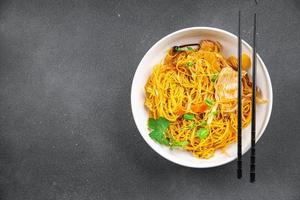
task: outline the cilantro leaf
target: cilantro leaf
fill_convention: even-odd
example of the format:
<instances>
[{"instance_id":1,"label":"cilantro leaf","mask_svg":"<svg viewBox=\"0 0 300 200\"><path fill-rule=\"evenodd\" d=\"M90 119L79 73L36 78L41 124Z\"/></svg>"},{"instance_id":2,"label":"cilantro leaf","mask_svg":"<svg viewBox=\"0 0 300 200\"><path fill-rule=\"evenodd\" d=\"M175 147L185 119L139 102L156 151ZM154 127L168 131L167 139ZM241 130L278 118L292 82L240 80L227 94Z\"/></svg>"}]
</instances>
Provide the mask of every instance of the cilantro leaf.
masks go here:
<instances>
[{"instance_id":1,"label":"cilantro leaf","mask_svg":"<svg viewBox=\"0 0 300 200\"><path fill-rule=\"evenodd\" d=\"M149 134L152 139L161 144L169 145L169 142L165 137L164 133L158 130L154 130Z\"/></svg>"},{"instance_id":2,"label":"cilantro leaf","mask_svg":"<svg viewBox=\"0 0 300 200\"><path fill-rule=\"evenodd\" d=\"M169 121L166 119L162 117L161 117L157 119L150 118L148 122L148 127L152 130L149 135L153 140L161 144L169 145L169 141L168 140L165 136L165 131L168 129L169 125Z\"/></svg>"},{"instance_id":3,"label":"cilantro leaf","mask_svg":"<svg viewBox=\"0 0 300 200\"><path fill-rule=\"evenodd\" d=\"M200 128L196 133L196 134L200 139L204 139L208 136L209 132L208 129L204 128Z\"/></svg>"},{"instance_id":4,"label":"cilantro leaf","mask_svg":"<svg viewBox=\"0 0 300 200\"><path fill-rule=\"evenodd\" d=\"M162 132L166 131L166 129L167 129L169 125L169 121L166 119L162 117L161 117L156 120L152 118L149 119L148 123L148 127L153 130L158 130Z\"/></svg>"},{"instance_id":5,"label":"cilantro leaf","mask_svg":"<svg viewBox=\"0 0 300 200\"><path fill-rule=\"evenodd\" d=\"M162 117L160 117L157 121L157 125L158 129L159 129L163 132L165 132L169 126L169 124L170 124L168 120Z\"/></svg>"},{"instance_id":6,"label":"cilantro leaf","mask_svg":"<svg viewBox=\"0 0 300 200\"><path fill-rule=\"evenodd\" d=\"M163 137L164 136L163 133L157 130L154 130L149 133L151 134L149 134L152 139L155 140L159 142Z\"/></svg>"},{"instance_id":7,"label":"cilantro leaf","mask_svg":"<svg viewBox=\"0 0 300 200\"><path fill-rule=\"evenodd\" d=\"M156 120L152 118L149 118L148 123L148 127L151 129L156 129Z\"/></svg>"}]
</instances>

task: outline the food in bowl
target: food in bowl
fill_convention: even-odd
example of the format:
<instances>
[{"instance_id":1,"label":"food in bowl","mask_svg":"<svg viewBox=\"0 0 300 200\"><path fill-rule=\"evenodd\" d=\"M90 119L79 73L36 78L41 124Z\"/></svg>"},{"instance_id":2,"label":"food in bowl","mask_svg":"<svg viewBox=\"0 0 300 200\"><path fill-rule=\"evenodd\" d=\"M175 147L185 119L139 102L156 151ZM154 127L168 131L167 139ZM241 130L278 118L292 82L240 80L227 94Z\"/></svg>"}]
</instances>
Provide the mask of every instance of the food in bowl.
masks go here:
<instances>
[{"instance_id":1,"label":"food in bowl","mask_svg":"<svg viewBox=\"0 0 300 200\"><path fill-rule=\"evenodd\" d=\"M145 105L148 110L149 117L148 126L151 131L149 135L154 141L172 148L181 148L192 153L195 157L207 159L213 156L216 150L221 149L225 154L228 145L236 141L237 137L236 131L237 127L237 58L233 56L226 58L222 53L222 46L218 41L206 40L202 40L200 43L175 46L168 50L165 57L162 62L154 66L153 70L145 86ZM243 113L242 120L243 127L247 127L251 120L251 89L252 85L247 71L251 66L251 58L246 54L242 54L242 61L243 73L242 80L243 84L242 109ZM258 87L256 100L259 105L266 102L262 97L261 91Z\"/></svg>"}]
</instances>

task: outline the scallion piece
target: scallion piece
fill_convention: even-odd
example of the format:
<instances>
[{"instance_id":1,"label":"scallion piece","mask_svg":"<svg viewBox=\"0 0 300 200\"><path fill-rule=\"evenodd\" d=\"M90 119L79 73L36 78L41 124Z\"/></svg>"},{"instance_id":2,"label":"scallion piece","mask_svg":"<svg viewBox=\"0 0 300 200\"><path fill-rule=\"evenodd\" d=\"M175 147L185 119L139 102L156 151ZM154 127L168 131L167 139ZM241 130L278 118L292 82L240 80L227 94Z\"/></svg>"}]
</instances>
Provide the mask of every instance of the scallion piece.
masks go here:
<instances>
[{"instance_id":1,"label":"scallion piece","mask_svg":"<svg viewBox=\"0 0 300 200\"><path fill-rule=\"evenodd\" d=\"M204 128L200 128L196 133L196 134L200 139L204 139L208 136L209 132L208 129Z\"/></svg>"},{"instance_id":2,"label":"scallion piece","mask_svg":"<svg viewBox=\"0 0 300 200\"><path fill-rule=\"evenodd\" d=\"M194 115L192 114L184 114L183 118L187 120L193 120L194 119Z\"/></svg>"},{"instance_id":3,"label":"scallion piece","mask_svg":"<svg viewBox=\"0 0 300 200\"><path fill-rule=\"evenodd\" d=\"M182 51L183 51L183 49L179 47L176 47L175 49L177 52Z\"/></svg>"},{"instance_id":4,"label":"scallion piece","mask_svg":"<svg viewBox=\"0 0 300 200\"><path fill-rule=\"evenodd\" d=\"M215 82L217 79L219 75L219 73L214 75L213 75L211 79L212 82Z\"/></svg>"},{"instance_id":5,"label":"scallion piece","mask_svg":"<svg viewBox=\"0 0 300 200\"><path fill-rule=\"evenodd\" d=\"M209 99L205 99L205 103L209 106L211 107L213 104L211 100Z\"/></svg>"},{"instance_id":6,"label":"scallion piece","mask_svg":"<svg viewBox=\"0 0 300 200\"><path fill-rule=\"evenodd\" d=\"M192 67L193 66L193 62L191 61L189 61L185 64L189 67Z\"/></svg>"}]
</instances>

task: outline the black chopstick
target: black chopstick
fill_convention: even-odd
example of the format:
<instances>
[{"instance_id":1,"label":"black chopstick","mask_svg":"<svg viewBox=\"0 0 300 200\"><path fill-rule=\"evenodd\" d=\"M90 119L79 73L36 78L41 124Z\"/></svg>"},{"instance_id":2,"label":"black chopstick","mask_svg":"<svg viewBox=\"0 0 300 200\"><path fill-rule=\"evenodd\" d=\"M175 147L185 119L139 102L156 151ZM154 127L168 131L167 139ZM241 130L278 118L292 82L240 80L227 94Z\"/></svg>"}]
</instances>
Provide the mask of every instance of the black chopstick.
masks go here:
<instances>
[{"instance_id":1,"label":"black chopstick","mask_svg":"<svg viewBox=\"0 0 300 200\"><path fill-rule=\"evenodd\" d=\"M241 136L242 130L242 82L241 77L242 73L241 60L241 18L241 11L239 11L238 22L238 117L237 132L238 136L237 155L238 156L237 163L237 177L239 180L242 176L242 148L241 150L242 144L242 134Z\"/></svg>"},{"instance_id":2,"label":"black chopstick","mask_svg":"<svg viewBox=\"0 0 300 200\"><path fill-rule=\"evenodd\" d=\"M253 38L253 53L252 58L253 62L252 73L252 112L251 120L252 118L251 125L251 147L250 166L250 182L255 182L255 151L256 131L256 12L254 15L254 19Z\"/></svg>"}]
</instances>

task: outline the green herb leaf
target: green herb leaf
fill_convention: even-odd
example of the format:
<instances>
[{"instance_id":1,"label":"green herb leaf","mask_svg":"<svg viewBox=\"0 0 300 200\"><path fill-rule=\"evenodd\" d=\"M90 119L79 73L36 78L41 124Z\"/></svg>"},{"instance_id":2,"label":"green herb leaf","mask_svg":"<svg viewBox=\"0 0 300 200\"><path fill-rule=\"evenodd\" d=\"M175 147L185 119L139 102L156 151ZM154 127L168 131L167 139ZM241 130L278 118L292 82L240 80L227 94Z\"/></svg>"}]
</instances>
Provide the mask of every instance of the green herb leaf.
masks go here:
<instances>
[{"instance_id":1,"label":"green herb leaf","mask_svg":"<svg viewBox=\"0 0 300 200\"><path fill-rule=\"evenodd\" d=\"M162 132L166 131L166 129L167 129L169 125L169 121L166 119L162 117L161 117L156 120L152 118L149 119L148 124L149 128L153 130L158 130Z\"/></svg>"},{"instance_id":2,"label":"green herb leaf","mask_svg":"<svg viewBox=\"0 0 300 200\"><path fill-rule=\"evenodd\" d=\"M165 131L168 129L169 125L169 121L166 119L162 117L161 117L157 119L150 118L148 122L148 126L151 130L152 129L151 133L149 134L151 138L161 144L169 145L169 143L168 139L166 139L165 135Z\"/></svg>"},{"instance_id":3,"label":"green herb leaf","mask_svg":"<svg viewBox=\"0 0 300 200\"><path fill-rule=\"evenodd\" d=\"M214 75L213 75L211 79L212 82L215 82L217 79L219 75L219 73L218 73Z\"/></svg>"},{"instance_id":4,"label":"green herb leaf","mask_svg":"<svg viewBox=\"0 0 300 200\"><path fill-rule=\"evenodd\" d=\"M189 67L192 67L193 66L193 62L191 61L190 61L185 64Z\"/></svg>"},{"instance_id":5,"label":"green herb leaf","mask_svg":"<svg viewBox=\"0 0 300 200\"><path fill-rule=\"evenodd\" d=\"M211 100L209 99L205 99L205 103L209 106L211 107L213 104Z\"/></svg>"},{"instance_id":6,"label":"green herb leaf","mask_svg":"<svg viewBox=\"0 0 300 200\"><path fill-rule=\"evenodd\" d=\"M187 47L187 48L189 51L193 51L194 49L191 47Z\"/></svg>"},{"instance_id":7,"label":"green herb leaf","mask_svg":"<svg viewBox=\"0 0 300 200\"><path fill-rule=\"evenodd\" d=\"M169 141L165 138L164 132L162 132L158 130L154 130L149 134L152 139L161 144L169 145Z\"/></svg>"},{"instance_id":8,"label":"green herb leaf","mask_svg":"<svg viewBox=\"0 0 300 200\"><path fill-rule=\"evenodd\" d=\"M204 128L200 128L196 133L196 134L200 139L204 139L208 136L209 132L208 129Z\"/></svg>"},{"instance_id":9,"label":"green herb leaf","mask_svg":"<svg viewBox=\"0 0 300 200\"><path fill-rule=\"evenodd\" d=\"M157 125L160 130L164 132L165 131L166 131L169 126L169 124L170 124L168 120L162 117L160 117L157 121Z\"/></svg>"},{"instance_id":10,"label":"green herb leaf","mask_svg":"<svg viewBox=\"0 0 300 200\"><path fill-rule=\"evenodd\" d=\"M194 119L194 115L192 114L184 114L183 118L187 120L193 120Z\"/></svg>"},{"instance_id":11,"label":"green herb leaf","mask_svg":"<svg viewBox=\"0 0 300 200\"><path fill-rule=\"evenodd\" d=\"M152 118L149 118L148 123L148 127L151 129L156 129L156 120Z\"/></svg>"}]
</instances>

